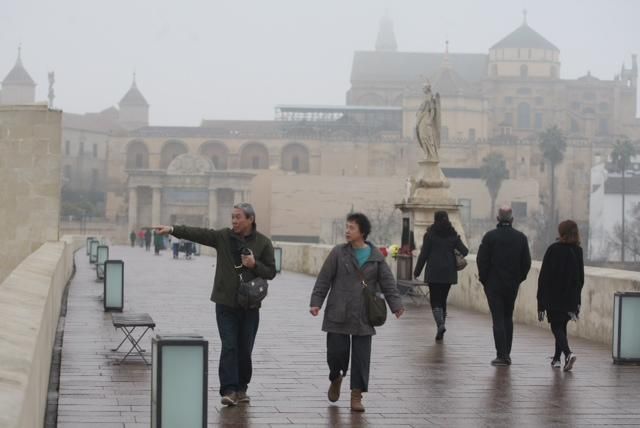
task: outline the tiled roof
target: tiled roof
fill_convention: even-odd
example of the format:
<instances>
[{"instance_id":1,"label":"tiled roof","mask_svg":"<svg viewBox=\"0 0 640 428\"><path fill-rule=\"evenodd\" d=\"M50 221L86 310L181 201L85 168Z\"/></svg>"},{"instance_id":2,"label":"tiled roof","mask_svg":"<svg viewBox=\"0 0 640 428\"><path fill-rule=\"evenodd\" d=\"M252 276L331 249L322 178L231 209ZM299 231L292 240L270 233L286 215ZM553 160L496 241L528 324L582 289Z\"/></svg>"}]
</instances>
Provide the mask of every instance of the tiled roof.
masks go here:
<instances>
[{"instance_id":1,"label":"tiled roof","mask_svg":"<svg viewBox=\"0 0 640 428\"><path fill-rule=\"evenodd\" d=\"M558 51L560 50L558 48L534 30L525 23L497 43L490 49L503 48L529 48L546 49Z\"/></svg>"}]
</instances>

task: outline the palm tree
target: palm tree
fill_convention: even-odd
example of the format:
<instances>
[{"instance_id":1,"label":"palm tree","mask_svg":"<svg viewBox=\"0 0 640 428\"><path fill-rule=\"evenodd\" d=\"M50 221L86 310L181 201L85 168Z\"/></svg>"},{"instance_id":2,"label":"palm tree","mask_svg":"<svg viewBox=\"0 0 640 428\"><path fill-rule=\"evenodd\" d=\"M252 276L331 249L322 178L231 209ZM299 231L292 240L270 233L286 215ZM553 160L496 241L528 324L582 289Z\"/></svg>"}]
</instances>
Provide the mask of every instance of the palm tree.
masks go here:
<instances>
[{"instance_id":1,"label":"palm tree","mask_svg":"<svg viewBox=\"0 0 640 428\"><path fill-rule=\"evenodd\" d=\"M621 231L620 237L621 241L621 261L625 262L625 242L626 240L625 233L625 171L627 170L631 160L637 153L636 148L629 140L624 140L622 141L618 140L615 145L611 153L611 160L616 170L621 173L622 197Z\"/></svg>"},{"instance_id":2,"label":"palm tree","mask_svg":"<svg viewBox=\"0 0 640 428\"><path fill-rule=\"evenodd\" d=\"M539 141L543 158L548 161L551 167L550 169L551 181L551 193L550 210L551 216L547 218L550 225L555 225L557 222L557 215L555 206L556 202L556 193L555 172L556 166L563 161L567 145L565 136L558 126L554 125L540 134Z\"/></svg>"},{"instance_id":3,"label":"palm tree","mask_svg":"<svg viewBox=\"0 0 640 428\"><path fill-rule=\"evenodd\" d=\"M489 217L490 218L495 214L495 204L502 182L509 177L509 172L506 166L506 161L503 155L497 152L492 152L483 158L480 170L480 174L486 185L491 198L491 209Z\"/></svg>"}]
</instances>

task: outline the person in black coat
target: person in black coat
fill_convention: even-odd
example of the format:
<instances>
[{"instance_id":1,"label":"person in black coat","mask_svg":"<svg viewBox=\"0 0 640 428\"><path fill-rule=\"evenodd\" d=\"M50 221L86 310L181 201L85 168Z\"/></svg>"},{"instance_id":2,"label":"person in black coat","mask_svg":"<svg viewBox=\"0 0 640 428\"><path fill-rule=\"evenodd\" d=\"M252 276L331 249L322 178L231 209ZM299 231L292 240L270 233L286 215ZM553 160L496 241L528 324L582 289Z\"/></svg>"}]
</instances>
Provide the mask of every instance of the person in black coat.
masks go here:
<instances>
[{"instance_id":1,"label":"person in black coat","mask_svg":"<svg viewBox=\"0 0 640 428\"><path fill-rule=\"evenodd\" d=\"M458 280L455 254L454 250L458 251L465 257L468 253L468 249L463 243L460 237L450 222L446 211L437 211L434 215L434 223L427 230L423 238L423 243L414 272L414 277L418 279L426 262L425 280L429 287L430 293L430 301L434 319L437 325L436 341L441 341L446 330L445 326L447 310L447 298L452 284L456 284Z\"/></svg>"},{"instance_id":2,"label":"person in black coat","mask_svg":"<svg viewBox=\"0 0 640 428\"><path fill-rule=\"evenodd\" d=\"M501 207L497 219L499 223L495 229L486 233L483 238L477 254L477 263L479 279L484 288L492 318L494 339L497 357L490 363L495 366L511 365L511 352L513 337L513 314L515 302L520 285L526 278L531 266L531 259L527 237L521 232L512 227L513 219L511 207Z\"/></svg>"},{"instance_id":3,"label":"person in black coat","mask_svg":"<svg viewBox=\"0 0 640 428\"><path fill-rule=\"evenodd\" d=\"M584 269L583 254L580 242L578 227L574 221L566 220L558 226L559 236L558 241L549 246L544 256L538 280L538 289L537 296L539 321L543 321L545 312L555 339L555 351L551 364L553 368L560 368L560 360L563 353L565 357L564 371L568 371L572 369L577 357L570 351L567 335L567 324L571 319L577 320L581 303L581 293L584 283Z\"/></svg>"}]
</instances>

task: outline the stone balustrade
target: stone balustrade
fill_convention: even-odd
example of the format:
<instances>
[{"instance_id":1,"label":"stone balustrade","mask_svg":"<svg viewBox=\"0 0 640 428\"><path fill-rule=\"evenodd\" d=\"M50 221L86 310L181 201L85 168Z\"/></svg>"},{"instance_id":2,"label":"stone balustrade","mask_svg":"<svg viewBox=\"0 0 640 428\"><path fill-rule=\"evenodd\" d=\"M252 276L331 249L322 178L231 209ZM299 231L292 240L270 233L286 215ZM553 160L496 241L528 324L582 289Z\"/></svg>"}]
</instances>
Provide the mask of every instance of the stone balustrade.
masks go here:
<instances>
[{"instance_id":1,"label":"stone balustrade","mask_svg":"<svg viewBox=\"0 0 640 428\"><path fill-rule=\"evenodd\" d=\"M64 290L73 272L74 253L85 245L85 237L68 235L57 241L48 241L20 263L0 285L0 428L42 427L44 423L52 353Z\"/></svg>"},{"instance_id":2,"label":"stone balustrade","mask_svg":"<svg viewBox=\"0 0 640 428\"><path fill-rule=\"evenodd\" d=\"M613 294L618 291L640 291L640 272L585 267L585 283L582 294L582 306L579 323L569 323L569 334L608 345L612 342L613 310ZM452 288L449 299L450 304L460 308L488 313L489 311L485 295L478 279L475 255L469 255L467 259L469 263L467 267L459 273L459 283ZM313 275L317 275L325 259L332 247L324 245L284 243L279 241L277 245L283 248L283 269ZM541 262L534 261L527 279L521 286L515 309L514 317L517 322L548 328L548 324L537 322L537 283ZM395 261L390 257L386 257L395 275Z\"/></svg>"}]
</instances>

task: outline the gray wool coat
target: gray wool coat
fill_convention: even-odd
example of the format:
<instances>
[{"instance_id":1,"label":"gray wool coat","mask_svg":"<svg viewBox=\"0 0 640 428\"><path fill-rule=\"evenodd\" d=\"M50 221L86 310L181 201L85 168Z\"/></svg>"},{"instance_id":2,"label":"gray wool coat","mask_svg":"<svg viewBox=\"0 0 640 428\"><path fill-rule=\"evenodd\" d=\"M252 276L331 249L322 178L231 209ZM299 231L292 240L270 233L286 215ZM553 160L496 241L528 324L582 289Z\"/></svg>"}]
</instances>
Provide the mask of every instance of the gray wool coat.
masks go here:
<instances>
[{"instance_id":1,"label":"gray wool coat","mask_svg":"<svg viewBox=\"0 0 640 428\"><path fill-rule=\"evenodd\" d=\"M354 335L375 335L375 330L368 322L366 308L363 297L361 281L356 269L358 265L354 251L350 244L344 244L334 247L325 261L318 275L310 300L310 307L322 307L328 293L327 303L324 312L322 330L326 332ZM378 292L382 292L392 313L404 308L396 286L396 282L389 267L378 249L371 244L367 243L372 249L370 257L360 269L363 273L368 286L375 287Z\"/></svg>"}]
</instances>

